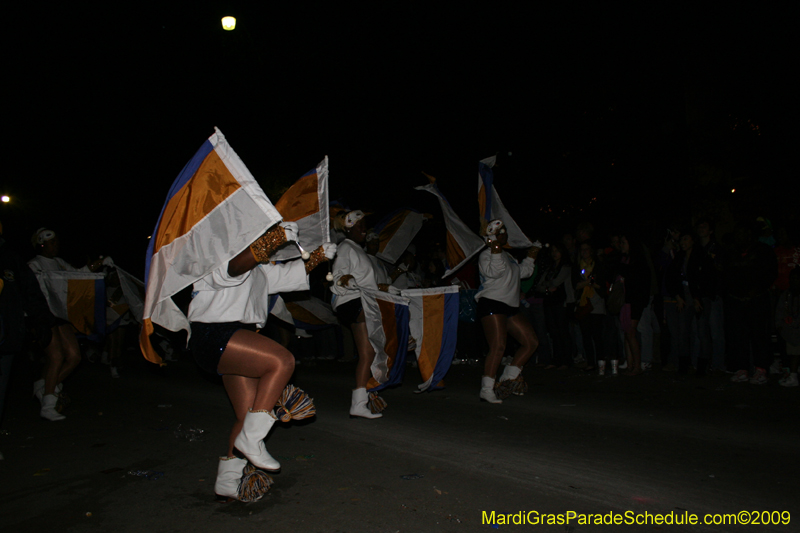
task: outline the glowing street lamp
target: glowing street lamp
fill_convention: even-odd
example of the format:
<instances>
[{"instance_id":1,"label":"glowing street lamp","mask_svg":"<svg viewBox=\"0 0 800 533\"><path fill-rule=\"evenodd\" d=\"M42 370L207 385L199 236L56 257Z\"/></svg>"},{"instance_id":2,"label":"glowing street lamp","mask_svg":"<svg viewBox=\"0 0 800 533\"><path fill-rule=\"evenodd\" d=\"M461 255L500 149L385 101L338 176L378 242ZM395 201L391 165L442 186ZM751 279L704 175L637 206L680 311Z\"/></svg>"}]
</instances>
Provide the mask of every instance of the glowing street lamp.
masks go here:
<instances>
[{"instance_id":1,"label":"glowing street lamp","mask_svg":"<svg viewBox=\"0 0 800 533\"><path fill-rule=\"evenodd\" d=\"M222 18L222 26L225 31L234 31L236 24L236 18L231 16L226 16Z\"/></svg>"},{"instance_id":2,"label":"glowing street lamp","mask_svg":"<svg viewBox=\"0 0 800 533\"><path fill-rule=\"evenodd\" d=\"M4 202L2 203L6 203L10 202L10 197L6 195L2 195L4 196L0 197L0 201Z\"/></svg>"}]
</instances>

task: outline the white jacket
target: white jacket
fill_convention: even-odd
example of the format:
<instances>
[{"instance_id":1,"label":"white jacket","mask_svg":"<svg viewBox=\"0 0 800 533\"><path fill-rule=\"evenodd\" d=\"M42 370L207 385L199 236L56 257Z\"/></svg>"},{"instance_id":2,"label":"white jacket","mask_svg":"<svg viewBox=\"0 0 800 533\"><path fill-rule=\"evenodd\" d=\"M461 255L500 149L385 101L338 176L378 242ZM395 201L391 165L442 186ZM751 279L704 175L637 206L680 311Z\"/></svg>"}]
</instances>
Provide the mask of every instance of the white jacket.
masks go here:
<instances>
[{"instance_id":1,"label":"white jacket","mask_svg":"<svg viewBox=\"0 0 800 533\"><path fill-rule=\"evenodd\" d=\"M476 301L483 297L504 303L512 307L520 307L520 279L532 276L534 271L534 259L527 257L520 263L505 251L499 254L492 254L490 249L486 249L479 255L479 270L481 285L475 296Z\"/></svg>"},{"instance_id":2,"label":"white jacket","mask_svg":"<svg viewBox=\"0 0 800 533\"><path fill-rule=\"evenodd\" d=\"M202 279L194 283L188 318L192 322L211 323L240 322L246 324L255 324L259 329L265 325L269 312L269 295L281 292L308 290L308 278L303 261L290 261L282 264L262 264L239 276L230 276L227 271L228 265L226 264Z\"/></svg>"}]
</instances>

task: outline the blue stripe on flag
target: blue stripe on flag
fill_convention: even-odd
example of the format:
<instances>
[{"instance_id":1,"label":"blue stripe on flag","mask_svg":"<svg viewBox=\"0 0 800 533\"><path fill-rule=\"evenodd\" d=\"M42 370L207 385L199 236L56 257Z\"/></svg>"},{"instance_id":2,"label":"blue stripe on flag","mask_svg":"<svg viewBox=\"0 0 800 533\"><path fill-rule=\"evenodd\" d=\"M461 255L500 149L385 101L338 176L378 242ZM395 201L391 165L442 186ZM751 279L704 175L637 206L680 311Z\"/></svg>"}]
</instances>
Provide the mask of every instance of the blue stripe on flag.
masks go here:
<instances>
[{"instance_id":1,"label":"blue stripe on flag","mask_svg":"<svg viewBox=\"0 0 800 533\"><path fill-rule=\"evenodd\" d=\"M106 332L106 308L105 283L105 279L96 279L94 282L94 332L86 337L90 340L97 342L102 342Z\"/></svg>"},{"instance_id":2,"label":"blue stripe on flag","mask_svg":"<svg viewBox=\"0 0 800 533\"><path fill-rule=\"evenodd\" d=\"M445 294L443 327L440 354L434 369L430 387L426 390L430 391L442 389L438 385L445 377L450 368L456 347L459 309L460 298L458 292Z\"/></svg>"},{"instance_id":3,"label":"blue stripe on flag","mask_svg":"<svg viewBox=\"0 0 800 533\"><path fill-rule=\"evenodd\" d=\"M214 149L214 145L207 139L188 163L184 167L173 183L168 194L161 211L155 227L151 235L146 254L145 276L144 280L149 280L149 271L155 243L155 240L164 211L172 198L195 174L206 158Z\"/></svg>"},{"instance_id":4,"label":"blue stripe on flag","mask_svg":"<svg viewBox=\"0 0 800 533\"><path fill-rule=\"evenodd\" d=\"M397 352L386 382L370 390L370 392L375 391L379 391L387 387L398 385L402 382L405 371L405 363L408 346L409 330L409 321L410 317L408 305L404 305L394 304L395 323L397 333L398 345Z\"/></svg>"}]
</instances>

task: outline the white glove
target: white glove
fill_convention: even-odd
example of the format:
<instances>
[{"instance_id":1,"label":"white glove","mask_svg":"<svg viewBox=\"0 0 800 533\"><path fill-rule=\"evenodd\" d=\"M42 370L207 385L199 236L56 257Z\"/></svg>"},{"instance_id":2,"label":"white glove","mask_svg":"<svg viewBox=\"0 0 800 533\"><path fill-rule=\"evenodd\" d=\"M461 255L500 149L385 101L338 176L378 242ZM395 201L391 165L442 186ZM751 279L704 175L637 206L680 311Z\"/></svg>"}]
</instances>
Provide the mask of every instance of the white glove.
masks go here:
<instances>
[{"instance_id":1,"label":"white glove","mask_svg":"<svg viewBox=\"0 0 800 533\"><path fill-rule=\"evenodd\" d=\"M102 263L104 266L113 267L114 265L114 263L111 257L110 256L106 256L105 258L104 256Z\"/></svg>"},{"instance_id":2,"label":"white glove","mask_svg":"<svg viewBox=\"0 0 800 533\"><path fill-rule=\"evenodd\" d=\"M287 241L297 241L299 234L299 228L296 222L282 222L278 225L284 229Z\"/></svg>"},{"instance_id":3,"label":"white glove","mask_svg":"<svg viewBox=\"0 0 800 533\"><path fill-rule=\"evenodd\" d=\"M331 242L327 242L322 244L323 253L328 260L333 260L336 254L337 250L337 245Z\"/></svg>"}]
</instances>

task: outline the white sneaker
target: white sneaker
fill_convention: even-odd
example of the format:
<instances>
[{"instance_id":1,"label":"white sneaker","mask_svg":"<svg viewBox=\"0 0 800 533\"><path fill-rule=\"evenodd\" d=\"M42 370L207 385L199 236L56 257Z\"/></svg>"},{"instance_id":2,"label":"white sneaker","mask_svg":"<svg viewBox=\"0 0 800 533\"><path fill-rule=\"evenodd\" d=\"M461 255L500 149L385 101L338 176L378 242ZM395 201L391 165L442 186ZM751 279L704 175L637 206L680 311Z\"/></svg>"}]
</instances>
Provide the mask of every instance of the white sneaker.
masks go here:
<instances>
[{"instance_id":1,"label":"white sneaker","mask_svg":"<svg viewBox=\"0 0 800 533\"><path fill-rule=\"evenodd\" d=\"M118 372L117 367L113 366L110 367L111 371L111 377L114 378L118 378L120 377Z\"/></svg>"},{"instance_id":2,"label":"white sneaker","mask_svg":"<svg viewBox=\"0 0 800 533\"><path fill-rule=\"evenodd\" d=\"M769 374L781 374L783 373L781 364L781 360L779 358L775 358L772 364L769 369Z\"/></svg>"},{"instance_id":3,"label":"white sneaker","mask_svg":"<svg viewBox=\"0 0 800 533\"><path fill-rule=\"evenodd\" d=\"M798 381L798 377L797 373L790 373L785 377L778 381L780 385L786 387L796 387L800 385Z\"/></svg>"}]
</instances>

